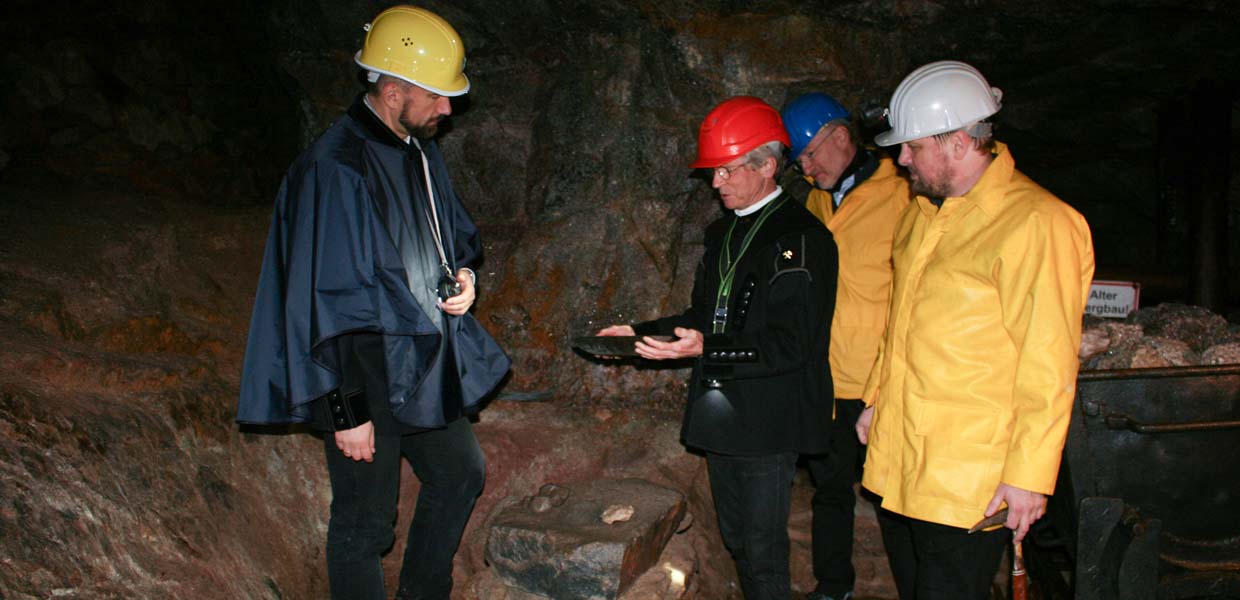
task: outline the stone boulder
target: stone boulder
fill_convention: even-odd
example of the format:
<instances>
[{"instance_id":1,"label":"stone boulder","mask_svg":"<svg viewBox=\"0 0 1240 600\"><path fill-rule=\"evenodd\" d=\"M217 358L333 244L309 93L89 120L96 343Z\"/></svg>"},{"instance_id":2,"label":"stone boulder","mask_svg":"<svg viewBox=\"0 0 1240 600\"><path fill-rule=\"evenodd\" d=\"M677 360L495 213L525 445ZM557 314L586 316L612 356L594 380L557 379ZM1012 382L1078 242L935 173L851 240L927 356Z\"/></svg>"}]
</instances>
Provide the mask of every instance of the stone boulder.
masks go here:
<instances>
[{"instance_id":1,"label":"stone boulder","mask_svg":"<svg viewBox=\"0 0 1240 600\"><path fill-rule=\"evenodd\" d=\"M551 493L534 496L500 510L491 522L486 554L488 561L509 586L553 598L614 599L629 588L645 571L656 564L685 512L685 501L682 493L639 479L585 481L568 487L549 486Z\"/></svg>"}]
</instances>

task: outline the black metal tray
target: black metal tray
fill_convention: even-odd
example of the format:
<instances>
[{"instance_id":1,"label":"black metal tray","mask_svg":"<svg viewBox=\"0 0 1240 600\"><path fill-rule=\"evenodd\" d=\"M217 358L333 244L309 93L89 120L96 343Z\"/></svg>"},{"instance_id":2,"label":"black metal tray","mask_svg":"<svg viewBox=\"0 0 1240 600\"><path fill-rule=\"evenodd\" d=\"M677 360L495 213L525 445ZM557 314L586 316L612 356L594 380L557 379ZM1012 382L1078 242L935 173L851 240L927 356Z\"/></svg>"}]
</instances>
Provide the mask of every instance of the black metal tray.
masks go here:
<instances>
[{"instance_id":1,"label":"black metal tray","mask_svg":"<svg viewBox=\"0 0 1240 600\"><path fill-rule=\"evenodd\" d=\"M677 338L673 336L583 336L574 339L573 346L589 354L601 356L634 357L638 355L634 347L635 342L644 337L659 341L672 341Z\"/></svg>"}]
</instances>

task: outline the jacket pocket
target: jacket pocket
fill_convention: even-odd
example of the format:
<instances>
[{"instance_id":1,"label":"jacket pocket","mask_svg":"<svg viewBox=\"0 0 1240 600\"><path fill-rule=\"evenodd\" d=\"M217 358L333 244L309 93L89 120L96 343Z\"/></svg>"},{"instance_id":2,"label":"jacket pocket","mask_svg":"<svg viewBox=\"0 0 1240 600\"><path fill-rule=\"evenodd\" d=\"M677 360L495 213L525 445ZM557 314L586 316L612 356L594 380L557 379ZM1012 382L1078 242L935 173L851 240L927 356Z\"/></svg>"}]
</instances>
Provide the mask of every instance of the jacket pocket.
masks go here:
<instances>
[{"instance_id":1,"label":"jacket pocket","mask_svg":"<svg viewBox=\"0 0 1240 600\"><path fill-rule=\"evenodd\" d=\"M1000 419L997 410L986 407L980 407L968 405L924 402L915 413L914 433L924 436L943 436L975 444L994 444L994 436Z\"/></svg>"},{"instance_id":2,"label":"jacket pocket","mask_svg":"<svg viewBox=\"0 0 1240 600\"><path fill-rule=\"evenodd\" d=\"M939 435L924 438L924 459L919 461L920 471L917 475L917 493L959 506L980 509L986 506L998 485L1004 459L1003 449L989 444L976 444Z\"/></svg>"},{"instance_id":3,"label":"jacket pocket","mask_svg":"<svg viewBox=\"0 0 1240 600\"><path fill-rule=\"evenodd\" d=\"M997 411L984 407L944 404L925 404L920 408L913 431L921 437L923 454L918 461L917 488L920 494L961 506L984 507L996 488L1005 457L1003 447L993 442L999 420Z\"/></svg>"}]
</instances>

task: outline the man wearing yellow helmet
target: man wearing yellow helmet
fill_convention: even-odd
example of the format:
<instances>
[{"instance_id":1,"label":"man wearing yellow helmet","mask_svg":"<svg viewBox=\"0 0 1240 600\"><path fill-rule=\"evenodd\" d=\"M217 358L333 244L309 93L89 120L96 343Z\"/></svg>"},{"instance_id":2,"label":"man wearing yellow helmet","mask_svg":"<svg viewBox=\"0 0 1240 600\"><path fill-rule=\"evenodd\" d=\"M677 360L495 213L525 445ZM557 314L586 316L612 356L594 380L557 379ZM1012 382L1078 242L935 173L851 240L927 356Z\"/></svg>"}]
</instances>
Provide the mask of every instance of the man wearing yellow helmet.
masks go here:
<instances>
[{"instance_id":1,"label":"man wearing yellow helmet","mask_svg":"<svg viewBox=\"0 0 1240 600\"><path fill-rule=\"evenodd\" d=\"M452 583L452 560L484 479L484 458L467 416L508 371L509 360L469 312L475 298L475 275L467 266L481 254L477 229L454 192L443 157L432 137L451 110L449 98L468 92L461 38L445 20L421 8L398 6L381 12L367 28L366 41L354 60L366 71L370 87L290 168L278 194L247 344L237 420L242 423L306 423L323 432L332 496L326 555L332 598L386 599L380 556L393 544L400 458L406 457L422 484L406 544L397 598L448 598Z\"/></svg>"}]
</instances>

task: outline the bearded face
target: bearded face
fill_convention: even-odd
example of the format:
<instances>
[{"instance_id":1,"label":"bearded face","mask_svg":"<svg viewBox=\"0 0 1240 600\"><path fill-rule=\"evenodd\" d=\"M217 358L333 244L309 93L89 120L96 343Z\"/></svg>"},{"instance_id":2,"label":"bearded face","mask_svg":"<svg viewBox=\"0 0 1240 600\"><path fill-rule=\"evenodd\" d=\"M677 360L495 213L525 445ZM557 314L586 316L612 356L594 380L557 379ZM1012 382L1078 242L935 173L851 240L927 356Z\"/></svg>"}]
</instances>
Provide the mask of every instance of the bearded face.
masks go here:
<instances>
[{"instance_id":1,"label":"bearded face","mask_svg":"<svg viewBox=\"0 0 1240 600\"><path fill-rule=\"evenodd\" d=\"M409 85L404 94L403 103L399 112L398 121L408 134L421 139L429 139L437 133L438 125L451 114L451 105L448 97L427 90L415 85Z\"/></svg>"},{"instance_id":2,"label":"bearded face","mask_svg":"<svg viewBox=\"0 0 1240 600\"><path fill-rule=\"evenodd\" d=\"M934 198L944 198L952 195L952 179L949 158L942 142L932 136L910 141L902 144L898 163L907 168L909 173L910 187L915 193Z\"/></svg>"}]
</instances>

